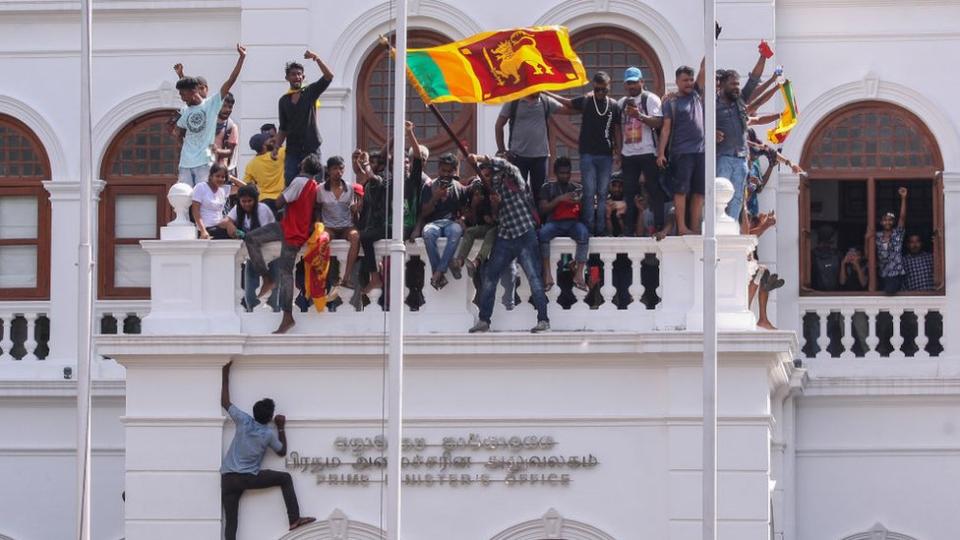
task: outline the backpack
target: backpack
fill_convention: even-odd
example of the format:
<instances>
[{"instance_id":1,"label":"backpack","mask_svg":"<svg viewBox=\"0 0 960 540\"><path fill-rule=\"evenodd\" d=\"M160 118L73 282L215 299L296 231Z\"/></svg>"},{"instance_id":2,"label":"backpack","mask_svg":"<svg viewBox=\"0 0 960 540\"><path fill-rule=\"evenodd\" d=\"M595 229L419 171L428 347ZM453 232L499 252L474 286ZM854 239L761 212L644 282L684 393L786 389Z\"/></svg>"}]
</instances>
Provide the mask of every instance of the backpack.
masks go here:
<instances>
[{"instance_id":1,"label":"backpack","mask_svg":"<svg viewBox=\"0 0 960 540\"><path fill-rule=\"evenodd\" d=\"M513 145L512 144L514 133L514 125L518 109L520 98L510 103L508 124L510 129L508 144L508 148L512 149ZM538 98L538 103L543 103L544 107L544 118L547 137L549 142L550 131L549 122L550 111L549 102L545 100L541 94Z\"/></svg>"}]
</instances>

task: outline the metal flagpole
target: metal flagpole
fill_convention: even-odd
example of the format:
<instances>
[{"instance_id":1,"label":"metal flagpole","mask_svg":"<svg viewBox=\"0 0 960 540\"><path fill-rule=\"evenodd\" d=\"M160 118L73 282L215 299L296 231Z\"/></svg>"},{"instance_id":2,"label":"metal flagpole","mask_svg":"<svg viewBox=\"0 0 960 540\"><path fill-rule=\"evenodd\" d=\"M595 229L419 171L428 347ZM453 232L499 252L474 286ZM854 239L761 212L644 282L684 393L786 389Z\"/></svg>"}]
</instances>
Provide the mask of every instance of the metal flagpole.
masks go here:
<instances>
[{"instance_id":1,"label":"metal flagpole","mask_svg":"<svg viewBox=\"0 0 960 540\"><path fill-rule=\"evenodd\" d=\"M91 48L92 10L92 0L81 0L81 66L80 137L81 159L80 182L80 238L78 256L79 279L77 324L78 328L77 367L77 443L77 540L87 540L91 539L90 526L90 450L91 394L90 390L92 347L92 275L93 266L91 242L92 234L92 210L91 206L93 174L92 137L92 52Z\"/></svg>"},{"instance_id":2,"label":"metal flagpole","mask_svg":"<svg viewBox=\"0 0 960 540\"><path fill-rule=\"evenodd\" d=\"M705 167L705 190L703 244L703 393L702 536L702 540L717 540L717 493L717 358L716 291L717 251L715 189L716 165L716 84L715 68L716 60L716 17L714 0L704 0L704 27L705 61L704 93Z\"/></svg>"},{"instance_id":3,"label":"metal flagpole","mask_svg":"<svg viewBox=\"0 0 960 540\"><path fill-rule=\"evenodd\" d=\"M386 524L388 540L401 540L401 484L403 365L403 338L405 246L403 240L404 176L406 81L407 27L407 0L396 0L397 9L395 71L394 76L394 127L392 185L392 238L390 243L389 308L389 371L388 400L387 517Z\"/></svg>"}]
</instances>

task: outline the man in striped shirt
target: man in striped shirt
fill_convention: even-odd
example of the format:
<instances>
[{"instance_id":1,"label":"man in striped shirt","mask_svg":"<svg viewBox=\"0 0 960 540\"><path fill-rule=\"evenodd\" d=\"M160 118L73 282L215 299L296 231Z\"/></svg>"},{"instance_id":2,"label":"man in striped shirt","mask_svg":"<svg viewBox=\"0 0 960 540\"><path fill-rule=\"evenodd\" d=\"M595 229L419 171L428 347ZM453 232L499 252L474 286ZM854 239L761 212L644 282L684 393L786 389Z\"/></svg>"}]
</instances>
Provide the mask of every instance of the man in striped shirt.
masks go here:
<instances>
[{"instance_id":1,"label":"man in striped shirt","mask_svg":"<svg viewBox=\"0 0 960 540\"><path fill-rule=\"evenodd\" d=\"M537 333L550 330L547 312L547 300L544 289L537 231L537 219L532 198L525 179L521 175L519 169L505 160L482 155L470 155L470 164L487 163L493 166L493 192L491 196L492 213L498 224L498 235L484 272L479 297L479 320L469 331L473 333L489 331L497 284L501 275L515 258L519 261L527 278L538 314L538 323L530 332Z\"/></svg>"}]
</instances>

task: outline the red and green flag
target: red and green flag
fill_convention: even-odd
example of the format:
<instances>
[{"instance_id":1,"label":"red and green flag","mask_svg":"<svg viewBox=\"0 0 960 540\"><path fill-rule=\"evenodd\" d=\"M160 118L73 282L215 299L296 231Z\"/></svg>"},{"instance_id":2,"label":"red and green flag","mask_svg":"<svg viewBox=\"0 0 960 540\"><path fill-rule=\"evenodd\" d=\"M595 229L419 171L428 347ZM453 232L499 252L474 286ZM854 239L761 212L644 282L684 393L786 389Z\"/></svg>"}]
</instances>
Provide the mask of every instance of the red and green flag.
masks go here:
<instances>
[{"instance_id":1,"label":"red and green flag","mask_svg":"<svg viewBox=\"0 0 960 540\"><path fill-rule=\"evenodd\" d=\"M785 106L777 125L775 128L768 130L767 135L769 141L775 144L781 144L786 140L789 133L795 126L798 120L798 110L794 93L791 82L788 80L781 85L781 93Z\"/></svg>"},{"instance_id":2,"label":"red and green flag","mask_svg":"<svg viewBox=\"0 0 960 540\"><path fill-rule=\"evenodd\" d=\"M559 26L542 26L486 32L456 42L426 49L409 49L407 55L407 73L409 81L427 104L451 102L495 104L513 100L540 91L556 91L585 85L588 81L584 67L571 45L568 30Z\"/></svg>"}]
</instances>

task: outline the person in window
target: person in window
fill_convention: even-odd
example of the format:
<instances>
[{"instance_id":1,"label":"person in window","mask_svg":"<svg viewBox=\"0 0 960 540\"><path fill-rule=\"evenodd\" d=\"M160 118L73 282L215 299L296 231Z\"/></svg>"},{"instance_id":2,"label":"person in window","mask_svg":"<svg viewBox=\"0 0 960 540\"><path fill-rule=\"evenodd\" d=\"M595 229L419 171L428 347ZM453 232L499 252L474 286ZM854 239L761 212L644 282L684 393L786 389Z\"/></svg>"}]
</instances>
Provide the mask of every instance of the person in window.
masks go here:
<instances>
[{"instance_id":1,"label":"person in window","mask_svg":"<svg viewBox=\"0 0 960 540\"><path fill-rule=\"evenodd\" d=\"M463 234L463 226L460 221L460 212L466 201L466 192L459 180L459 161L453 153L447 153L439 157L439 176L429 184L423 186L420 199L422 203L421 212L424 225L422 235L432 273L430 284L437 290L441 289L448 283L445 275L448 269L456 280L462 276L460 266L456 264L451 265ZM447 239L443 253L439 253L438 240L442 237Z\"/></svg>"},{"instance_id":2,"label":"person in window","mask_svg":"<svg viewBox=\"0 0 960 540\"><path fill-rule=\"evenodd\" d=\"M219 92L204 99L200 93L200 83L196 78L190 77L181 78L175 86L186 106L182 109L176 125L183 137L179 161L178 181L194 187L206 181L210 166L215 160L212 152L218 117L222 107L223 101L238 78L246 55L246 49L238 43L237 48L238 57L235 67L227 80L222 85Z\"/></svg>"},{"instance_id":3,"label":"person in window","mask_svg":"<svg viewBox=\"0 0 960 540\"><path fill-rule=\"evenodd\" d=\"M812 285L814 290L821 291L836 291L838 287L838 274L840 266L840 256L833 244L835 232L831 226L823 225L817 231L817 244L812 253L813 281Z\"/></svg>"},{"instance_id":4,"label":"person in window","mask_svg":"<svg viewBox=\"0 0 960 540\"><path fill-rule=\"evenodd\" d=\"M284 334L296 324L292 315L293 293L293 273L294 261L300 249L307 241L312 231L313 219L317 188L315 178L322 175L324 169L317 154L309 154L300 164L300 174L284 191L276 200L277 209L286 209L281 222L267 225L253 231L244 238L251 264L262 281L261 290L257 293L258 298L265 298L278 283L280 303L283 316L275 334ZM264 244L281 241L281 253L277 261L279 280L275 282L270 275L263 253Z\"/></svg>"},{"instance_id":5,"label":"person in window","mask_svg":"<svg viewBox=\"0 0 960 540\"><path fill-rule=\"evenodd\" d=\"M358 219L359 201L353 186L344 179L345 161L341 156L333 156L327 160L327 179L321 188L317 192L317 203L320 207L321 219L331 240L338 239L347 240L349 244L349 249L346 262L340 275L339 286L352 290L356 285L351 281L353 267L358 257L360 248L359 233L355 225Z\"/></svg>"},{"instance_id":6,"label":"person in window","mask_svg":"<svg viewBox=\"0 0 960 540\"><path fill-rule=\"evenodd\" d=\"M545 222L539 232L540 253L542 258L544 290L548 291L554 286L554 282L550 260L550 242L557 237L569 237L575 241L576 245L574 260L573 283L575 287L583 291L588 291L584 275L585 267L589 253L589 243L590 235L587 227L581 220L583 187L579 184L571 182L572 168L570 160L565 157L558 157L554 163L554 173L557 180L546 183L541 189L539 200L539 211Z\"/></svg>"},{"instance_id":7,"label":"person in window","mask_svg":"<svg viewBox=\"0 0 960 540\"><path fill-rule=\"evenodd\" d=\"M230 238L242 239L249 233L261 227L276 222L275 217L270 207L262 202L258 202L259 193L255 185L245 185L237 191L238 204L232 208L226 217L220 224ZM260 278L253 269L252 265L249 261L244 264L244 307L249 313L260 303L256 295L256 290L260 283ZM275 288L271 293L267 303L274 311L280 311L277 302L277 292ZM272 280L277 281L277 266L275 261L268 265Z\"/></svg>"},{"instance_id":8,"label":"person in window","mask_svg":"<svg viewBox=\"0 0 960 540\"><path fill-rule=\"evenodd\" d=\"M228 171L224 165L214 163L210 168L206 181L196 186L193 190L191 212L201 239L229 239L228 231L220 225L224 217L224 209L228 199L231 195L237 192L238 184L244 184L235 178L232 178L233 184L227 184Z\"/></svg>"},{"instance_id":9,"label":"person in window","mask_svg":"<svg viewBox=\"0 0 960 540\"><path fill-rule=\"evenodd\" d=\"M268 447L281 457L287 454L287 441L285 431L285 416L275 414L275 402L267 397L254 404L252 417L231 403L229 389L230 361L222 368L221 404L235 423L236 431L221 465L221 494L225 517L224 534L226 540L236 540L240 499L245 490L280 487L286 508L290 531L313 522L317 518L301 516L297 497L290 474L261 468L263 458ZM272 419L278 429L276 433L267 426Z\"/></svg>"},{"instance_id":10,"label":"person in window","mask_svg":"<svg viewBox=\"0 0 960 540\"><path fill-rule=\"evenodd\" d=\"M900 200L899 220L892 212L885 213L881 220L881 231L875 235L878 271L884 293L888 295L896 294L903 287L906 274L903 259L903 253L904 233L906 221L908 190L904 187L899 187L898 192Z\"/></svg>"},{"instance_id":11,"label":"person in window","mask_svg":"<svg viewBox=\"0 0 960 540\"><path fill-rule=\"evenodd\" d=\"M333 73L320 57L312 51L308 50L303 55L304 59L315 61L322 73L322 78L304 88L304 66L297 62L289 62L285 68L285 78L289 85L289 89L279 100L279 129L275 137L274 148L274 158L286 141L285 180L288 185L297 176L299 164L308 155L315 153L320 156L321 139L317 125L319 97L330 85L334 77Z\"/></svg>"},{"instance_id":12,"label":"person in window","mask_svg":"<svg viewBox=\"0 0 960 540\"><path fill-rule=\"evenodd\" d=\"M846 291L863 291L867 289L868 283L868 279L865 262L861 250L856 247L850 247L840 264L838 278L839 290Z\"/></svg>"},{"instance_id":13,"label":"person in window","mask_svg":"<svg viewBox=\"0 0 960 540\"><path fill-rule=\"evenodd\" d=\"M933 257L932 253L923 251L923 242L920 234L910 234L907 240L907 249L908 253L904 256L904 265L906 272L906 281L904 289L910 291L928 291L934 289L933 272Z\"/></svg>"}]
</instances>

